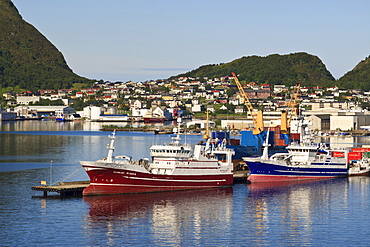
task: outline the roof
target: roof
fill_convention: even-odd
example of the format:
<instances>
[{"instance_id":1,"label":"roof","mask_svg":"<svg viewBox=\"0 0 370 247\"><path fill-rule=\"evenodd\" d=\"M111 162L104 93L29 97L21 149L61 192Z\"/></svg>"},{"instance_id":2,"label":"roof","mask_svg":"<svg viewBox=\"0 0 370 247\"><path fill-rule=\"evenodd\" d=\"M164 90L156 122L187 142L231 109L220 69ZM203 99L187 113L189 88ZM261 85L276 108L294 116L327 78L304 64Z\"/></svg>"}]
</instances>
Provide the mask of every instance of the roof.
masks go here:
<instances>
[{"instance_id":1,"label":"roof","mask_svg":"<svg viewBox=\"0 0 370 247\"><path fill-rule=\"evenodd\" d=\"M74 110L74 108L69 106L37 106L29 105L29 106L25 106L28 107L30 109L36 110L39 111L52 111L68 109L69 110ZM26 107L24 106L20 106L23 108Z\"/></svg>"}]
</instances>

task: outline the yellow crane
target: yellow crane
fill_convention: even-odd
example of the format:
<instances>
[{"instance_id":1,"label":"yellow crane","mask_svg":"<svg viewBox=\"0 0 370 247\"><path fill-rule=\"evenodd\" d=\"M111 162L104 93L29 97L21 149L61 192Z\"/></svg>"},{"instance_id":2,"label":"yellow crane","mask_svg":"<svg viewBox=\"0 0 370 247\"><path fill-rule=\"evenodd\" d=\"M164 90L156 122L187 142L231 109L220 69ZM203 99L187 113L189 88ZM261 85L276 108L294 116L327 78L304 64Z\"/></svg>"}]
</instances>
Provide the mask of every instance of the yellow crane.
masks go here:
<instances>
[{"instance_id":1,"label":"yellow crane","mask_svg":"<svg viewBox=\"0 0 370 247\"><path fill-rule=\"evenodd\" d=\"M233 72L232 71L232 75L236 84L238 88L240 93L244 99L245 103L246 106L251 115L254 125L253 134L255 135L260 134L263 130L264 132L263 114L261 110L257 111L254 109L242 86L238 79L237 75Z\"/></svg>"},{"instance_id":2,"label":"yellow crane","mask_svg":"<svg viewBox=\"0 0 370 247\"><path fill-rule=\"evenodd\" d=\"M294 87L290 99L287 103L287 110L282 112L281 117L281 133L284 134L288 134L290 126L293 116L294 114L296 117L296 107L297 103L296 102L298 98L300 90L300 83L297 83ZM289 115L289 119L288 117Z\"/></svg>"},{"instance_id":3,"label":"yellow crane","mask_svg":"<svg viewBox=\"0 0 370 247\"><path fill-rule=\"evenodd\" d=\"M203 134L203 138L207 140L210 138L209 131L209 111L207 108L206 113L206 132L204 136Z\"/></svg>"}]
</instances>

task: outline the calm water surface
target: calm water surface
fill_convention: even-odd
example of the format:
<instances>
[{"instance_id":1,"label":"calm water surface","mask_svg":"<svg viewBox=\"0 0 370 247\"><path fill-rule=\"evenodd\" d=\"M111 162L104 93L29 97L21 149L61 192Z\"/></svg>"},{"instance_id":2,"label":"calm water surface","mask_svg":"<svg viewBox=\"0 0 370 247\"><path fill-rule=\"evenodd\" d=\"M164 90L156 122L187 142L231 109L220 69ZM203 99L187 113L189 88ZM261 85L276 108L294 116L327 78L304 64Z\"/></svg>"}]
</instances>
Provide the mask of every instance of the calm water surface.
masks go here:
<instances>
[{"instance_id":1,"label":"calm water surface","mask_svg":"<svg viewBox=\"0 0 370 247\"><path fill-rule=\"evenodd\" d=\"M370 210L370 177L357 177L305 183L275 184L268 186L237 184L230 188L180 192L130 195L100 196L77 198L40 197L42 192L31 191L31 187L39 184L41 180L57 182L64 179L68 181L87 180L87 176L80 168L78 160L96 160L106 155L107 132L99 131L100 125L96 123L61 123L35 121L0 123L0 246L124 246L129 245L154 246L368 246L370 239L370 225L368 217ZM117 132L116 154L129 154L135 159L149 156L148 148L154 143L159 143L168 140L168 136L134 132ZM344 146L355 141L366 145L370 140L363 138L353 140L345 138L327 141ZM194 144L200 140L201 136L189 136L187 142Z\"/></svg>"}]
</instances>

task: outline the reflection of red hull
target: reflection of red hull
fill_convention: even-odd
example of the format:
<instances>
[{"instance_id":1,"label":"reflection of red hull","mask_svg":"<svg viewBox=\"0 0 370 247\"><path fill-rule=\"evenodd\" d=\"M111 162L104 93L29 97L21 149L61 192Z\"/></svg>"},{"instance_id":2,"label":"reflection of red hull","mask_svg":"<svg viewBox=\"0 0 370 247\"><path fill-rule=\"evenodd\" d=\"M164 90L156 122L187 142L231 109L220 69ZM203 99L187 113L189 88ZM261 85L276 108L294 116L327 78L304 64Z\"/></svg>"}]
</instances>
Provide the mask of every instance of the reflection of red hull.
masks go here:
<instances>
[{"instance_id":1,"label":"reflection of red hull","mask_svg":"<svg viewBox=\"0 0 370 247\"><path fill-rule=\"evenodd\" d=\"M83 195L121 194L140 193L171 191L185 190L211 188L216 187L228 186L233 184L233 174L199 175L168 175L145 173L121 169L93 167L89 166L87 169L87 173L90 178L90 185L83 191Z\"/></svg>"},{"instance_id":2,"label":"reflection of red hull","mask_svg":"<svg viewBox=\"0 0 370 247\"><path fill-rule=\"evenodd\" d=\"M214 207L214 211L219 210L223 210L225 205L227 205L226 201L230 201L232 199L233 189L232 187L218 188L206 190L188 191L182 191L174 193L169 192L150 194L115 195L103 195L98 197L86 196L82 199L88 203L90 208L90 219L98 220L99 219L113 221L119 221L123 219L119 217L107 217L110 216L122 216L130 218L144 217L159 205L164 205L168 204L180 211L177 212L181 213L181 209L188 210L188 208L198 207L206 202L210 204L206 207L204 207L204 211L208 211L210 207Z\"/></svg>"},{"instance_id":3,"label":"reflection of red hull","mask_svg":"<svg viewBox=\"0 0 370 247\"><path fill-rule=\"evenodd\" d=\"M165 122L166 120L166 118L162 117L164 118L158 117L159 118L153 117L145 117L143 118L144 122Z\"/></svg>"},{"instance_id":4,"label":"reflection of red hull","mask_svg":"<svg viewBox=\"0 0 370 247\"><path fill-rule=\"evenodd\" d=\"M254 183L248 184L248 187L249 191L258 192L262 191L281 190L286 188L286 187L304 184L312 182L318 182L314 180L301 180L299 181L295 180L293 181L276 181L275 183L265 182L267 183L260 182L262 183Z\"/></svg>"}]
</instances>

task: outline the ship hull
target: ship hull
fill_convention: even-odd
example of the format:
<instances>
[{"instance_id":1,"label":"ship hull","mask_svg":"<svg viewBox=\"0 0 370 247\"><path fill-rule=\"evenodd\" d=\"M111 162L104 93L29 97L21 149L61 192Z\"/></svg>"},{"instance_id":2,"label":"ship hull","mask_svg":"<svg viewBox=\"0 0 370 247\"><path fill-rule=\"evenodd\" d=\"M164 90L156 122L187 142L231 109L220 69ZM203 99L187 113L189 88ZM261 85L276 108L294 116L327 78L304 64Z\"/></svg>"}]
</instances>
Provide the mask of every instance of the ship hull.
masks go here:
<instances>
[{"instance_id":1,"label":"ship hull","mask_svg":"<svg viewBox=\"0 0 370 247\"><path fill-rule=\"evenodd\" d=\"M87 173L90 178L90 185L83 190L83 195L123 194L144 193L185 190L202 189L208 188L229 186L233 184L233 177L232 173L226 174L202 175L170 175L156 174L113 168L84 166Z\"/></svg>"},{"instance_id":2,"label":"ship hull","mask_svg":"<svg viewBox=\"0 0 370 247\"><path fill-rule=\"evenodd\" d=\"M250 169L250 175L248 178L249 181L254 182L267 182L286 181L309 180L315 180L331 178L338 177L343 177L348 175L348 171L346 165L326 165L317 163L316 165L306 166L292 166L275 164L271 164L264 162L248 162L247 160L247 164Z\"/></svg>"},{"instance_id":3,"label":"ship hull","mask_svg":"<svg viewBox=\"0 0 370 247\"><path fill-rule=\"evenodd\" d=\"M150 122L154 123L165 122L166 120L166 118L162 118L158 117L160 118L152 117L145 117L143 118L144 122Z\"/></svg>"}]
</instances>

